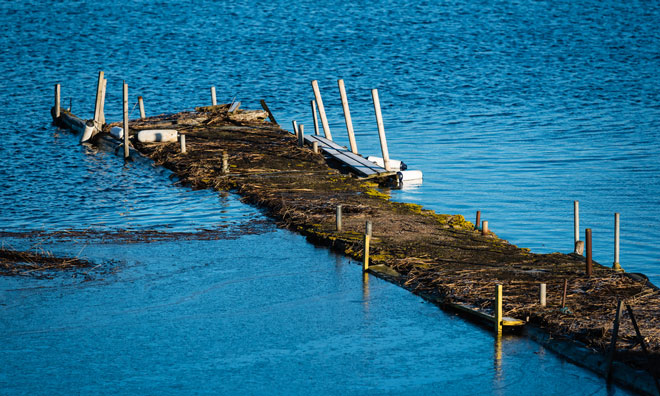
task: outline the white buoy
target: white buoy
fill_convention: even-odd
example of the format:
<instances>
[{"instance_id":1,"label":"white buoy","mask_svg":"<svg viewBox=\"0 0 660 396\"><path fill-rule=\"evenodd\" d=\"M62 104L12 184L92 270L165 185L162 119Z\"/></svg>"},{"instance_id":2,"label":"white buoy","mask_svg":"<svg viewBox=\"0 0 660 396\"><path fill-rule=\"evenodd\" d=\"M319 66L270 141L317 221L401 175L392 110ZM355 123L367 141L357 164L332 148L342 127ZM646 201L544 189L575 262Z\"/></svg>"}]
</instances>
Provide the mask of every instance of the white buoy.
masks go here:
<instances>
[{"instance_id":1,"label":"white buoy","mask_svg":"<svg viewBox=\"0 0 660 396\"><path fill-rule=\"evenodd\" d=\"M90 140L94 134L94 133L96 129L95 124L93 120L91 120L86 122L81 139L81 143L84 143Z\"/></svg>"},{"instance_id":2,"label":"white buoy","mask_svg":"<svg viewBox=\"0 0 660 396\"><path fill-rule=\"evenodd\" d=\"M406 170L402 171L398 171L397 173L399 177L399 181L402 182L417 180L421 180L423 179L423 175L422 171L416 170ZM391 164L391 159L390 162Z\"/></svg>"},{"instance_id":3,"label":"white buoy","mask_svg":"<svg viewBox=\"0 0 660 396\"><path fill-rule=\"evenodd\" d=\"M123 139L123 128L115 126L116 127L112 127L110 131L111 136L119 140Z\"/></svg>"},{"instance_id":4,"label":"white buoy","mask_svg":"<svg viewBox=\"0 0 660 396\"><path fill-rule=\"evenodd\" d=\"M397 160L390 159L389 162L390 168L393 170L405 170L407 169L407 165L401 161ZM384 168L384 162L383 158L379 157L371 156L367 156L367 160L376 164Z\"/></svg>"},{"instance_id":5,"label":"white buoy","mask_svg":"<svg viewBox=\"0 0 660 396\"><path fill-rule=\"evenodd\" d=\"M143 143L160 142L177 142L178 138L178 134L177 130L164 129L160 130L141 130L137 135L137 140Z\"/></svg>"}]
</instances>

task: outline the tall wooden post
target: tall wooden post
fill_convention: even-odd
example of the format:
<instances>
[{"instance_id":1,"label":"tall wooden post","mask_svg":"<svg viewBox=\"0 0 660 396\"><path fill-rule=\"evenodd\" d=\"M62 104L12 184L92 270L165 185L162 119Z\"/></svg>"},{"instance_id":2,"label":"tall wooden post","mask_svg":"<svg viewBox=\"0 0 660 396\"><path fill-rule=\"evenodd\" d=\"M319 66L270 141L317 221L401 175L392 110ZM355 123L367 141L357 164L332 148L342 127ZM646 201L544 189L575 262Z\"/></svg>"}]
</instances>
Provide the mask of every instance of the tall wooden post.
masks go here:
<instances>
[{"instance_id":1,"label":"tall wooden post","mask_svg":"<svg viewBox=\"0 0 660 396\"><path fill-rule=\"evenodd\" d=\"M378 93L377 89L372 89L372 96L373 100L374 108L376 115L378 129L381 147L385 170L390 171L389 156L387 144L383 122L380 105Z\"/></svg>"},{"instance_id":2,"label":"tall wooden post","mask_svg":"<svg viewBox=\"0 0 660 396\"><path fill-rule=\"evenodd\" d=\"M495 305L494 314L495 320L494 327L495 325L495 330L498 335L502 333L502 284L497 284L495 292L496 292Z\"/></svg>"},{"instance_id":3,"label":"tall wooden post","mask_svg":"<svg viewBox=\"0 0 660 396\"><path fill-rule=\"evenodd\" d=\"M317 109L315 100L311 100L310 103L312 111L313 118L314 130L315 135L319 136L319 129L317 113Z\"/></svg>"},{"instance_id":4,"label":"tall wooden post","mask_svg":"<svg viewBox=\"0 0 660 396\"><path fill-rule=\"evenodd\" d=\"M585 269L587 277L591 277L593 268L592 259L592 231L589 227L585 231L586 265L586 269Z\"/></svg>"},{"instance_id":5,"label":"tall wooden post","mask_svg":"<svg viewBox=\"0 0 660 396\"><path fill-rule=\"evenodd\" d=\"M216 96L216 91L214 86L212 86L211 89L212 105L215 106L217 105Z\"/></svg>"},{"instance_id":6,"label":"tall wooden post","mask_svg":"<svg viewBox=\"0 0 660 396\"><path fill-rule=\"evenodd\" d=\"M60 84L55 84L55 94L54 113L54 117L56 120L59 119L61 110L60 105L61 96L60 89Z\"/></svg>"},{"instance_id":7,"label":"tall wooden post","mask_svg":"<svg viewBox=\"0 0 660 396\"><path fill-rule=\"evenodd\" d=\"M613 269L617 271L621 271L623 270L621 266L619 261L620 251L619 252L620 246L620 214L615 212L614 225L614 258Z\"/></svg>"},{"instance_id":8,"label":"tall wooden post","mask_svg":"<svg viewBox=\"0 0 660 396\"><path fill-rule=\"evenodd\" d=\"M354 134L353 126L348 103L343 79L339 79L338 83L340 94L344 115L351 150L354 154L358 154L358 151Z\"/></svg>"},{"instance_id":9,"label":"tall wooden post","mask_svg":"<svg viewBox=\"0 0 660 396\"><path fill-rule=\"evenodd\" d=\"M574 201L574 252L580 254L578 251L579 232L579 201L575 200L577 201Z\"/></svg>"},{"instance_id":10,"label":"tall wooden post","mask_svg":"<svg viewBox=\"0 0 660 396\"><path fill-rule=\"evenodd\" d=\"M93 120L96 128L100 130L98 125L100 122L101 103L102 97L102 92L104 76L104 71L99 71L96 94L95 107Z\"/></svg>"},{"instance_id":11,"label":"tall wooden post","mask_svg":"<svg viewBox=\"0 0 660 396\"><path fill-rule=\"evenodd\" d=\"M103 84L101 97L100 116L99 124L100 124L101 128L106 122L104 111L104 106L106 94L107 86L107 79L103 78Z\"/></svg>"},{"instance_id":12,"label":"tall wooden post","mask_svg":"<svg viewBox=\"0 0 660 396\"><path fill-rule=\"evenodd\" d=\"M311 83L313 88L315 98L322 124L322 125L326 139L332 140L332 137L326 115L317 80L313 80Z\"/></svg>"},{"instance_id":13,"label":"tall wooden post","mask_svg":"<svg viewBox=\"0 0 660 396\"><path fill-rule=\"evenodd\" d=\"M123 85L123 118L124 140L124 157L125 159L129 158L130 153L129 150L129 125L128 102L128 87L124 80Z\"/></svg>"}]
</instances>

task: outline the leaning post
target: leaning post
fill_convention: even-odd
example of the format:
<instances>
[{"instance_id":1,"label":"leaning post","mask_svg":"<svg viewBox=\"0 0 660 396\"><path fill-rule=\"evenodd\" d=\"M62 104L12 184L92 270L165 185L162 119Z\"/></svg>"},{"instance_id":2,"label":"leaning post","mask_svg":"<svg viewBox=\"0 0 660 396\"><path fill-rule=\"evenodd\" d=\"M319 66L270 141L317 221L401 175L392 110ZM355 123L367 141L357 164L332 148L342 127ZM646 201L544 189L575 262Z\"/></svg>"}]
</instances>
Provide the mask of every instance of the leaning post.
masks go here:
<instances>
[{"instance_id":1,"label":"leaning post","mask_svg":"<svg viewBox=\"0 0 660 396\"><path fill-rule=\"evenodd\" d=\"M95 129L100 130L99 124L100 120L102 94L104 75L104 71L99 71L97 85L95 105L94 116L93 118Z\"/></svg>"},{"instance_id":2,"label":"leaning post","mask_svg":"<svg viewBox=\"0 0 660 396\"><path fill-rule=\"evenodd\" d=\"M345 87L343 79L339 79L338 84L343 111L351 150L354 154L358 154L358 151L354 134L353 126L346 94Z\"/></svg>"},{"instance_id":3,"label":"leaning post","mask_svg":"<svg viewBox=\"0 0 660 396\"><path fill-rule=\"evenodd\" d=\"M314 130L315 135L319 136L319 126L318 122L317 109L315 100L311 100L310 103L312 111L313 118Z\"/></svg>"},{"instance_id":4,"label":"leaning post","mask_svg":"<svg viewBox=\"0 0 660 396\"><path fill-rule=\"evenodd\" d=\"M378 93L377 89L372 89L371 94L372 92L373 103L376 116L379 135L385 170L390 171L389 156L387 144L383 122L380 105Z\"/></svg>"},{"instance_id":5,"label":"leaning post","mask_svg":"<svg viewBox=\"0 0 660 396\"><path fill-rule=\"evenodd\" d=\"M332 137L326 115L317 80L314 80L311 82L316 102L321 119L322 125L326 139L332 140Z\"/></svg>"}]
</instances>

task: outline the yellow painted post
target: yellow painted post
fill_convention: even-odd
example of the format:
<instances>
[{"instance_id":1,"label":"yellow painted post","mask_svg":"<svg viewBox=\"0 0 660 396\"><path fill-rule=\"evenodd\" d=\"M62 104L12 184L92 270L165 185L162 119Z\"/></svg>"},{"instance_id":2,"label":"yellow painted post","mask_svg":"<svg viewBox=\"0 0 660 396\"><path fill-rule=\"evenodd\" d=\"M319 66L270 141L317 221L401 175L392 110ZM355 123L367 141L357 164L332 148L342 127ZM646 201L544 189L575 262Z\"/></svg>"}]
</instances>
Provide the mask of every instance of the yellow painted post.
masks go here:
<instances>
[{"instance_id":1,"label":"yellow painted post","mask_svg":"<svg viewBox=\"0 0 660 396\"><path fill-rule=\"evenodd\" d=\"M367 271L369 267L369 258L370 240L371 236L366 233L365 232L364 239L364 252L363 267L363 271Z\"/></svg>"},{"instance_id":2,"label":"yellow painted post","mask_svg":"<svg viewBox=\"0 0 660 396\"><path fill-rule=\"evenodd\" d=\"M502 334L502 284L497 284L496 287L495 311L495 330L497 334Z\"/></svg>"}]
</instances>

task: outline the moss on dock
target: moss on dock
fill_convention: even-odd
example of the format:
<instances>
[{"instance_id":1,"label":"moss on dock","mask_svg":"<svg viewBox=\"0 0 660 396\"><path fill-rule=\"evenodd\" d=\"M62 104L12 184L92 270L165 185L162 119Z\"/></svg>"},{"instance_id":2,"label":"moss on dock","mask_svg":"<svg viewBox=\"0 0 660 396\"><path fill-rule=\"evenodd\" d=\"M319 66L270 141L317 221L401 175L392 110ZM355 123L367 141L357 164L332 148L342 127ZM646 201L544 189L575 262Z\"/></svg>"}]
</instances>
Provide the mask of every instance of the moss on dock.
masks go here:
<instances>
[{"instance_id":1,"label":"moss on dock","mask_svg":"<svg viewBox=\"0 0 660 396\"><path fill-rule=\"evenodd\" d=\"M187 154L181 154L178 144L134 144L140 152L173 171L182 182L195 188L210 188L235 191L244 201L262 207L282 226L301 233L314 243L328 246L357 260L362 259L364 226L367 219L373 223L373 238L371 242L371 260L374 265L383 264L402 275L394 281L414 292L437 297L438 301L465 302L487 310L492 308L495 283L504 285L504 315L528 320L556 336L576 339L601 352L609 347L617 298L626 300L633 308L653 356L651 362L644 359L639 345L635 344L634 330L629 319L622 320L619 340L620 358L660 374L660 295L642 278L632 278L596 264L591 278L586 277L583 257L571 254L535 254L499 238L492 232L485 236L461 215L438 214L415 204L391 202L386 192L378 190L375 181L366 182L329 167L322 155L313 153L311 148L297 148L295 136L264 120L263 114L250 115L248 111L239 119L226 114L226 106L199 107L196 111L155 117L131 122L131 130L174 127L186 134ZM547 283L547 307L538 305L539 283ZM343 224L341 233L335 230L335 207L342 204ZM569 282L565 309L560 309L564 279ZM221 158L224 151L228 155L230 170L224 175Z\"/></svg>"}]
</instances>

